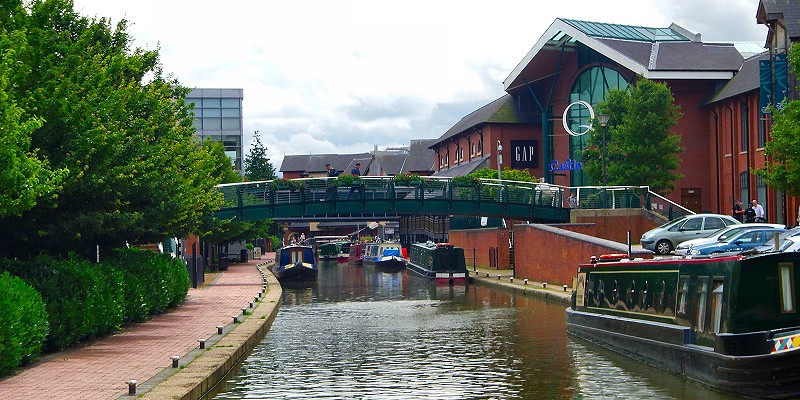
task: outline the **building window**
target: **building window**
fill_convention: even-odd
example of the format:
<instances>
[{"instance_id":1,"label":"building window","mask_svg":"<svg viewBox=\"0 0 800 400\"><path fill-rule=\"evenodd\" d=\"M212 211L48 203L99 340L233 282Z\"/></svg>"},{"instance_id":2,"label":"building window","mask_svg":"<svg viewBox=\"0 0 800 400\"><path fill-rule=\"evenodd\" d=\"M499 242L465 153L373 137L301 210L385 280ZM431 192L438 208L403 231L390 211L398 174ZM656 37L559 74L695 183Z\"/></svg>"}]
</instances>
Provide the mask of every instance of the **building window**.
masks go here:
<instances>
[{"instance_id":1,"label":"building window","mask_svg":"<svg viewBox=\"0 0 800 400\"><path fill-rule=\"evenodd\" d=\"M746 204L750 202L749 195L749 172L745 171L745 172L740 173L740 198L742 202Z\"/></svg>"},{"instance_id":2,"label":"building window","mask_svg":"<svg viewBox=\"0 0 800 400\"><path fill-rule=\"evenodd\" d=\"M763 117L759 119L758 127L757 148L764 148L766 143L766 136L767 118Z\"/></svg>"},{"instance_id":3,"label":"building window","mask_svg":"<svg viewBox=\"0 0 800 400\"><path fill-rule=\"evenodd\" d=\"M762 176L756 176L756 198L759 204L761 204L765 209L766 214L767 189Z\"/></svg>"},{"instance_id":4,"label":"building window","mask_svg":"<svg viewBox=\"0 0 800 400\"><path fill-rule=\"evenodd\" d=\"M749 148L749 144L748 127L749 123L748 108L747 104L742 103L740 108L741 122L741 148L742 152L748 152Z\"/></svg>"}]
</instances>

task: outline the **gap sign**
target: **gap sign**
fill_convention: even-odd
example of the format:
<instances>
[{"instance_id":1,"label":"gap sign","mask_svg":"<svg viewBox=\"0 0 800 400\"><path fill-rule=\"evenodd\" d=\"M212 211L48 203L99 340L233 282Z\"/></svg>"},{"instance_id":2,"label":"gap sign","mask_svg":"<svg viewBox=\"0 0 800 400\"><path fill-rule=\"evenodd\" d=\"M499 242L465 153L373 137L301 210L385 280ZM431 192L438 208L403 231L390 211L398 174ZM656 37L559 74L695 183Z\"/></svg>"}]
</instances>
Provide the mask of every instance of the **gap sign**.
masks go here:
<instances>
[{"instance_id":1,"label":"gap sign","mask_svg":"<svg viewBox=\"0 0 800 400\"><path fill-rule=\"evenodd\" d=\"M511 143L511 165L513 169L530 168L534 168L538 167L538 148L536 140L512 140Z\"/></svg>"}]
</instances>

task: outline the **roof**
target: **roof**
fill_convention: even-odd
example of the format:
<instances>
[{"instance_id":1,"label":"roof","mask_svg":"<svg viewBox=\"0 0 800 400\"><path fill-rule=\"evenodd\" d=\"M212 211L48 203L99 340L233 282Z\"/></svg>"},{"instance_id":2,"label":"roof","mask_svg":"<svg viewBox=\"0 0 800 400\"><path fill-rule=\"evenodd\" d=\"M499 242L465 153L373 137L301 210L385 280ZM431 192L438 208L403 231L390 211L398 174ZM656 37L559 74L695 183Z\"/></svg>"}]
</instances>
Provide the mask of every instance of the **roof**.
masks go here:
<instances>
[{"instance_id":1,"label":"roof","mask_svg":"<svg viewBox=\"0 0 800 400\"><path fill-rule=\"evenodd\" d=\"M488 167L489 156L484 156L465 163L443 170L437 172L432 175L438 177L451 177L462 176L467 175L479 169Z\"/></svg>"},{"instance_id":2,"label":"roof","mask_svg":"<svg viewBox=\"0 0 800 400\"><path fill-rule=\"evenodd\" d=\"M797 40L800 36L800 0L760 0L756 16L757 22L763 24L767 24L772 21L781 21L788 33L790 40ZM772 33L768 33L766 45L769 45L770 37Z\"/></svg>"},{"instance_id":3,"label":"roof","mask_svg":"<svg viewBox=\"0 0 800 400\"><path fill-rule=\"evenodd\" d=\"M745 60L737 74L730 80L718 91L709 98L704 104L710 104L747 92L760 88L760 71L759 64L760 60L769 60L769 52L762 53Z\"/></svg>"},{"instance_id":4,"label":"roof","mask_svg":"<svg viewBox=\"0 0 800 400\"><path fill-rule=\"evenodd\" d=\"M358 153L354 154L329 154L307 155L285 155L280 168L280 172L287 172L291 171L313 173L323 173L326 171L325 164L330 163L333 168L339 171L350 171L356 162L361 162L362 166L362 173L364 173L369 166L369 162L372 158L371 153Z\"/></svg>"},{"instance_id":5,"label":"roof","mask_svg":"<svg viewBox=\"0 0 800 400\"><path fill-rule=\"evenodd\" d=\"M378 151L373 164L374 168L370 171L370 175L396 175L400 173L417 173L423 175L428 175L433 172L436 159L435 152L428 147L436 141L433 139L413 139L408 147L394 150Z\"/></svg>"},{"instance_id":6,"label":"roof","mask_svg":"<svg viewBox=\"0 0 800 400\"><path fill-rule=\"evenodd\" d=\"M650 79L730 79L740 66L743 58L732 43L703 43L699 36L675 24L667 28L656 28L582 21L557 18L504 81L504 87L507 92L531 82L557 73L559 56L562 51L574 51L579 42L632 72Z\"/></svg>"},{"instance_id":7,"label":"roof","mask_svg":"<svg viewBox=\"0 0 800 400\"><path fill-rule=\"evenodd\" d=\"M538 118L539 114L535 114L530 112L523 112L517 104L515 97L506 93L505 95L495 100L464 117L440 137L439 139L432 142L430 147L445 140L457 135L478 125L486 123L530 123L541 122Z\"/></svg>"}]
</instances>

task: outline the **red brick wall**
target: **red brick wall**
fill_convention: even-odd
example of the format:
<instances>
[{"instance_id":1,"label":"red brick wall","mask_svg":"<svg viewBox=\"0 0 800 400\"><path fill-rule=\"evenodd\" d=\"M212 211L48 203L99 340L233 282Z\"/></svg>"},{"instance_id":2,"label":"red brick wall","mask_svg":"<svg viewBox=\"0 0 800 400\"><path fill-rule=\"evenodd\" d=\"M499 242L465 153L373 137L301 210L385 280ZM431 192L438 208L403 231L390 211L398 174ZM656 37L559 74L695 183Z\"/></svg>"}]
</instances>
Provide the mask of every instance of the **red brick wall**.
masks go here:
<instances>
[{"instance_id":1,"label":"red brick wall","mask_svg":"<svg viewBox=\"0 0 800 400\"><path fill-rule=\"evenodd\" d=\"M490 264L489 259L489 248L495 247L498 248L498 262L502 270L510 267L509 234L507 229L497 228L486 228L488 229L466 230L451 230L449 233L449 242L464 249L467 264L468 268L472 266L473 248L476 257L475 266L483 268L489 268Z\"/></svg>"},{"instance_id":2,"label":"red brick wall","mask_svg":"<svg viewBox=\"0 0 800 400\"><path fill-rule=\"evenodd\" d=\"M534 281L560 285L571 285L578 265L589 262L591 256L614 253L626 253L627 245L580 234L573 234L566 230L539 224L521 224L514 226L515 276L522 279L526 278ZM645 255L638 253L636 257L650 258L652 253Z\"/></svg>"},{"instance_id":3,"label":"red brick wall","mask_svg":"<svg viewBox=\"0 0 800 400\"><path fill-rule=\"evenodd\" d=\"M595 225L594 232L588 231L580 231L573 229L568 229L570 230L589 235L596 236L621 243L627 243L627 232L630 230L631 243L639 243L641 237L643 233L666 222L666 220L662 221L654 221L644 210L638 209L626 209L606 210L602 209L592 210L572 210L570 214L570 221L573 223L590 223Z\"/></svg>"}]
</instances>

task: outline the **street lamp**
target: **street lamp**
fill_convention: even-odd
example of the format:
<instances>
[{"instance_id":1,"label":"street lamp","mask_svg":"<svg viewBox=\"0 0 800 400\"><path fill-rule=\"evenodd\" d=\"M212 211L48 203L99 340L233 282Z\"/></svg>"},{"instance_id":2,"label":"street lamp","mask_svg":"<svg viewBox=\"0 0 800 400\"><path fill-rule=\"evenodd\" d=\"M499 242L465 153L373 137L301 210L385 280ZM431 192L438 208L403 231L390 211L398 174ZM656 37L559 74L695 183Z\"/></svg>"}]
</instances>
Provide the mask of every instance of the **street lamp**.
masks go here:
<instances>
[{"instance_id":1,"label":"street lamp","mask_svg":"<svg viewBox=\"0 0 800 400\"><path fill-rule=\"evenodd\" d=\"M602 159L603 175L603 186L607 186L607 147L606 136L607 126L610 116L611 115L605 114L598 114L597 117L600 124L602 128L602 137L603 155Z\"/></svg>"},{"instance_id":2,"label":"street lamp","mask_svg":"<svg viewBox=\"0 0 800 400\"><path fill-rule=\"evenodd\" d=\"M498 176L498 180L502 179L501 178L501 173L502 157L501 153L503 149L503 148L499 140L497 140L497 162Z\"/></svg>"}]
</instances>

